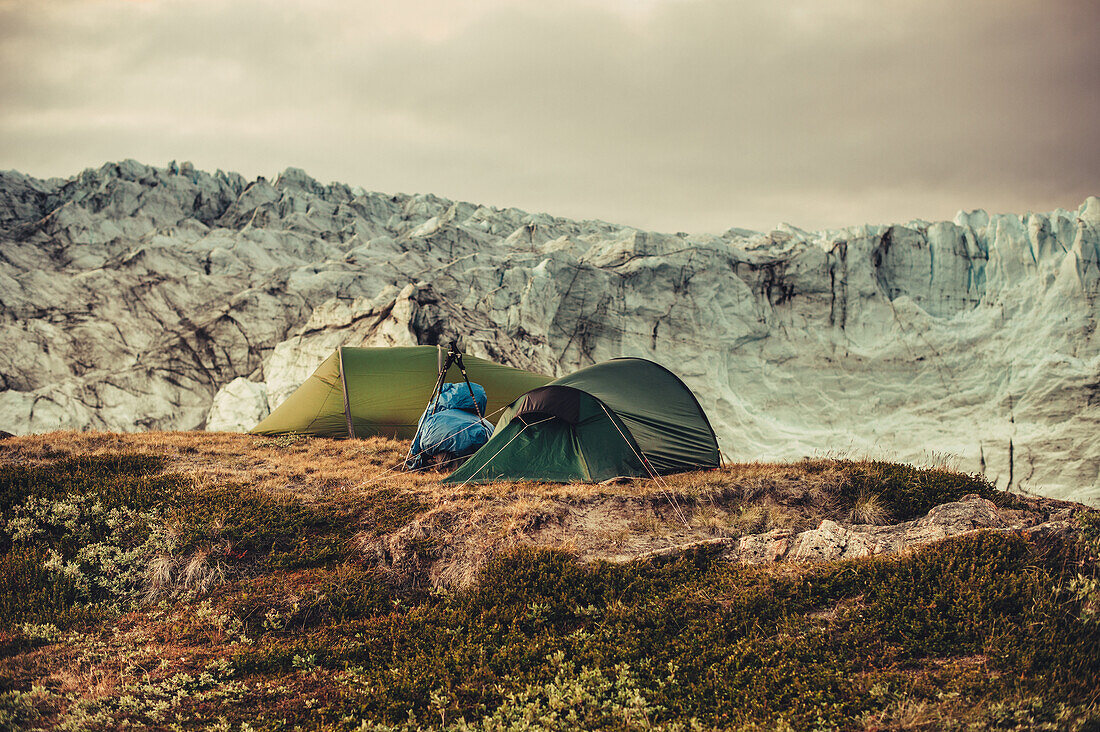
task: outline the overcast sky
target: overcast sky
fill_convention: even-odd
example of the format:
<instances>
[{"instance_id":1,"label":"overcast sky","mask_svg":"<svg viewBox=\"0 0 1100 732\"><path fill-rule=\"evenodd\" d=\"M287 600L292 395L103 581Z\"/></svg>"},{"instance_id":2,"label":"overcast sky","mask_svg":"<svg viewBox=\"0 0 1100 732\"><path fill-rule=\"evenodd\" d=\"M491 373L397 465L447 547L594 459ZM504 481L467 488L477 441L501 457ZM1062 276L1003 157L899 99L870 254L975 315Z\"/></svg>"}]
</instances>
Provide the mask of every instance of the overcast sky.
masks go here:
<instances>
[{"instance_id":1,"label":"overcast sky","mask_svg":"<svg viewBox=\"0 0 1100 732\"><path fill-rule=\"evenodd\" d=\"M451 198L670 231L721 231L732 226L766 229L782 221L807 228L952 217L958 209L1025 211L1077 206L1087 195L1100 195L1100 1L1088 0L461 0L0 0L0 166L48 178L127 158L162 166L172 159L269 178L288 166L301 167L323 182L336 180L383 192L430 192Z\"/></svg>"}]
</instances>

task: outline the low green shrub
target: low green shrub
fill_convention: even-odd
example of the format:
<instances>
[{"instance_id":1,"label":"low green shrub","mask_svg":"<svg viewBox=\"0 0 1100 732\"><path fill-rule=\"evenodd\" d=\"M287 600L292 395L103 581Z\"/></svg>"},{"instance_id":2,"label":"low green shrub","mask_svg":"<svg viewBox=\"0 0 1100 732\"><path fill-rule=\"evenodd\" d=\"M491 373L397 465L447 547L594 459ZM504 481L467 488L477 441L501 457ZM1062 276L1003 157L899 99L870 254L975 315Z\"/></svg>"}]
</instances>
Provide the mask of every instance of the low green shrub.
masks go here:
<instances>
[{"instance_id":1,"label":"low green shrub","mask_svg":"<svg viewBox=\"0 0 1100 732\"><path fill-rule=\"evenodd\" d=\"M1034 602L1053 581L1049 574L1036 568L1032 573L1018 570L1030 562L1030 546L1020 537L991 534L978 534L943 543L920 552L903 562L878 562L872 566L864 599L868 607L860 612L859 622L872 625L883 640L899 642L907 651L929 655L981 652L996 623L1003 623L1006 618L1019 618L1032 611Z\"/></svg>"},{"instance_id":2,"label":"low green shrub","mask_svg":"<svg viewBox=\"0 0 1100 732\"><path fill-rule=\"evenodd\" d=\"M87 496L98 500L107 508L128 507L137 510L144 510L162 503L166 496L178 496L186 484L179 476L159 474L165 464L162 458L146 454L119 453L110 455L84 455L64 458L45 465L0 464L0 515L9 515L14 506L31 496L46 500L60 500L72 495Z\"/></svg>"},{"instance_id":3,"label":"low green shrub","mask_svg":"<svg viewBox=\"0 0 1100 732\"><path fill-rule=\"evenodd\" d=\"M54 623L64 626L76 621L88 620L97 616L96 610L81 603L85 597L76 578L62 571L56 571L46 566L49 556L40 549L33 547L19 547L0 555L0 628L10 628L26 622L41 623Z\"/></svg>"},{"instance_id":4,"label":"low green shrub","mask_svg":"<svg viewBox=\"0 0 1100 732\"><path fill-rule=\"evenodd\" d=\"M345 557L349 550L348 543L353 533L352 518L348 513L305 504L293 498L273 496L248 486L230 485L191 491L185 504L174 507L167 515L168 522L178 527L176 550L184 553L215 543L225 543L237 561L260 561L272 567L291 569L315 566Z\"/></svg>"},{"instance_id":5,"label":"low green shrub","mask_svg":"<svg viewBox=\"0 0 1100 732\"><path fill-rule=\"evenodd\" d=\"M330 660L327 644L312 641L292 639L291 641L260 643L237 650L229 656L229 662L243 674L264 675L273 675L291 672L302 667L307 661L311 669L319 666L324 667Z\"/></svg>"},{"instance_id":6,"label":"low green shrub","mask_svg":"<svg viewBox=\"0 0 1100 732\"><path fill-rule=\"evenodd\" d=\"M1082 570L1062 589L1081 604L1080 621L1087 624L1100 625L1100 511L1091 511L1078 517L1080 529L1079 543L1082 555L1081 566Z\"/></svg>"},{"instance_id":7,"label":"low green shrub","mask_svg":"<svg viewBox=\"0 0 1100 732\"><path fill-rule=\"evenodd\" d=\"M163 462L152 456L122 454L110 456L69 457L51 464L31 466L0 465L0 581L0 627L10 627L26 622L52 622L62 626L113 612L140 596L148 560L154 553L165 550L170 542L160 517L165 507L182 502L187 484L179 476L158 474Z\"/></svg>"},{"instance_id":8,"label":"low green shrub","mask_svg":"<svg viewBox=\"0 0 1100 732\"><path fill-rule=\"evenodd\" d=\"M292 573L277 571L239 582L223 593L218 602L219 608L240 622L240 631L250 635L294 632L324 623L339 623L357 618L385 615L393 610L394 602L391 590L377 571L365 569L350 563Z\"/></svg>"},{"instance_id":9,"label":"low green shrub","mask_svg":"<svg viewBox=\"0 0 1100 732\"><path fill-rule=\"evenodd\" d=\"M0 629L26 622L51 622L61 625L126 610L139 601L151 587L162 593L179 580L181 588L206 587L210 582L187 582L180 572L186 558L204 557L216 550L210 576L223 577L229 564L246 573L271 568L293 569L327 564L347 557L355 529L352 511L306 505L292 498L277 498L247 486L225 485L199 489L179 475L160 473L164 461L153 455L72 456L46 465L0 465ZM196 560L190 569L202 569ZM155 571L154 558L161 558Z\"/></svg>"},{"instance_id":10,"label":"low green shrub","mask_svg":"<svg viewBox=\"0 0 1100 732\"><path fill-rule=\"evenodd\" d=\"M392 593L379 573L374 570L367 570L349 563L345 563L325 572L313 595L305 602L306 611L313 617L339 622L354 618L388 614L393 608Z\"/></svg>"},{"instance_id":11,"label":"low green shrub","mask_svg":"<svg viewBox=\"0 0 1100 732\"><path fill-rule=\"evenodd\" d=\"M839 492L848 510L853 509L862 497L875 496L883 502L893 521L906 521L921 517L934 507L943 503L956 501L968 494L976 494L999 505L1010 506L1015 504L1015 499L1010 495L998 490L982 476L961 473L939 468L920 468L908 465L879 461L862 462L838 461L847 474Z\"/></svg>"},{"instance_id":12,"label":"low green shrub","mask_svg":"<svg viewBox=\"0 0 1100 732\"><path fill-rule=\"evenodd\" d=\"M28 729L40 722L42 715L37 706L48 696L42 687L34 687L28 691L8 690L0 691L0 730L19 730Z\"/></svg>"},{"instance_id":13,"label":"low green shrub","mask_svg":"<svg viewBox=\"0 0 1100 732\"><path fill-rule=\"evenodd\" d=\"M324 666L357 669L339 706L375 723L403 725L410 712L422 724L444 711L448 720L462 719L488 727L533 710L544 716L548 702L538 691L560 676L555 653L586 673L611 678L626 663L655 723L696 718L705 726L738 727L848 728L904 699L939 704L942 692L974 699L1011 698L1022 688L1087 707L1100 671L1100 631L1077 621L1077 601L1053 598L1052 586L1074 566L1072 545L1042 548L1011 535L983 533L948 540L905 557L826 564L787 576L770 569L732 566L703 552L662 566L585 564L558 552L518 549L487 564L476 588L456 595L429 598L407 611L354 627L358 644L328 654ZM868 693L876 679L907 679L901 696ZM598 728L603 702L597 693L579 716ZM952 666L974 657L986 659L976 674ZM433 709L427 701L432 693L449 700L444 709Z\"/></svg>"},{"instance_id":14,"label":"low green shrub","mask_svg":"<svg viewBox=\"0 0 1100 732\"><path fill-rule=\"evenodd\" d=\"M415 496L394 488L381 487L371 491L356 502L361 512L360 521L363 529L373 535L378 536L395 530L405 525L419 513L427 509L427 504Z\"/></svg>"},{"instance_id":15,"label":"low green shrub","mask_svg":"<svg viewBox=\"0 0 1100 732\"><path fill-rule=\"evenodd\" d=\"M507 732L518 729L538 729L550 731L595 730L601 729L634 730L652 729L651 719L664 710L650 705L646 698L649 691L639 687L638 679L627 664L620 664L609 670L586 667L577 668L575 663L565 660L565 653L558 651L549 657L553 678L541 684L527 684L521 690L509 695L492 713L469 725L464 719L453 725L453 729L465 732ZM450 698L434 691L429 700L440 712L440 726L446 726L446 706Z\"/></svg>"}]
</instances>

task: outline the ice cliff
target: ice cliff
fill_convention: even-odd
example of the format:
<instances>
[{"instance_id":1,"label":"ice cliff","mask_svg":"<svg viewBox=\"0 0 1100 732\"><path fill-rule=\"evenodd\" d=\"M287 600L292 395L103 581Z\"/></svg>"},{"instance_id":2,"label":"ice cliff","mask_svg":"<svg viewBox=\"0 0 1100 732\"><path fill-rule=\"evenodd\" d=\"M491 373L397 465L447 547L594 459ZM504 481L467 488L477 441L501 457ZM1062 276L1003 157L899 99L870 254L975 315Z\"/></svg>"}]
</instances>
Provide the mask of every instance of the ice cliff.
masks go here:
<instances>
[{"instance_id":1,"label":"ice cliff","mask_svg":"<svg viewBox=\"0 0 1100 732\"><path fill-rule=\"evenodd\" d=\"M1096 333L1100 288L1100 200L1090 197L1078 210L1020 215L958 214L953 222L922 222L811 233L784 225L766 234L734 229L720 235L666 234L419 196L372 194L342 184L322 185L295 168L270 181L196 170L188 164L156 168L126 160L66 179L36 180L13 171L0 175L0 428L20 434L58 429L246 429L280 403L335 345L433 344L457 335L471 354L553 374L620 355L651 357L683 375L710 415L726 457L737 460L798 458L807 455L875 456L925 463L947 460L965 471L982 471L1001 485L1100 504L1100 342Z\"/></svg>"}]
</instances>

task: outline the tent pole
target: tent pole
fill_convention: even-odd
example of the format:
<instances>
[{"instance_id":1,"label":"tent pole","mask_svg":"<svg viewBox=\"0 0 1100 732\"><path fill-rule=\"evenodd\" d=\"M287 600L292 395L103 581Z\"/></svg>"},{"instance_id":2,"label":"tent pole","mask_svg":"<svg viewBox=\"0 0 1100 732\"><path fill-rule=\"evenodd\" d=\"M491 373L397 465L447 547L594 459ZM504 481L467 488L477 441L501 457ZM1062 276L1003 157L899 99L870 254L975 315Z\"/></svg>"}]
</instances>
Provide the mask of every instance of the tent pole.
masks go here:
<instances>
[{"instance_id":1,"label":"tent pole","mask_svg":"<svg viewBox=\"0 0 1100 732\"><path fill-rule=\"evenodd\" d=\"M343 394L343 405L347 428L349 438L355 438L354 426L351 415L347 380L344 369L343 351L343 347L338 348L339 358L339 368Z\"/></svg>"}]
</instances>

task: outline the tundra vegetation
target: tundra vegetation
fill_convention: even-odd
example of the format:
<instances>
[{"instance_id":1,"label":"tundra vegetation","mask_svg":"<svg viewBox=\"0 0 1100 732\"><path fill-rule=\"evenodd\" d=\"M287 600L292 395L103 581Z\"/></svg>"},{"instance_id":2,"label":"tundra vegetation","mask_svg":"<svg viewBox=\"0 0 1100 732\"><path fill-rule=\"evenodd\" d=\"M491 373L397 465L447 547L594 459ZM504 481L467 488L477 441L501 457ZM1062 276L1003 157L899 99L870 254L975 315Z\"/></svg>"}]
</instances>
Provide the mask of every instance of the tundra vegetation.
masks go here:
<instances>
[{"instance_id":1,"label":"tundra vegetation","mask_svg":"<svg viewBox=\"0 0 1100 732\"><path fill-rule=\"evenodd\" d=\"M442 487L439 473L401 474L387 470L402 459L408 443L173 433L133 435L59 433L0 441L0 729L344 730L693 729L1098 729L1100 716L1100 517L1077 510L1068 534L976 531L898 555L819 563L736 564L707 545L656 561L628 561L655 548L709 538L814 527L824 518L847 523L885 523L917 518L941 503L977 493L1004 508L1045 503L1000 493L978 476L887 463L821 459L788 464L743 464L653 481L626 481L594 486L514 483Z\"/></svg>"}]
</instances>

